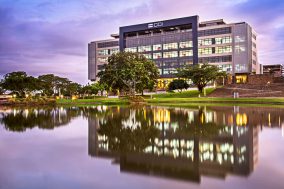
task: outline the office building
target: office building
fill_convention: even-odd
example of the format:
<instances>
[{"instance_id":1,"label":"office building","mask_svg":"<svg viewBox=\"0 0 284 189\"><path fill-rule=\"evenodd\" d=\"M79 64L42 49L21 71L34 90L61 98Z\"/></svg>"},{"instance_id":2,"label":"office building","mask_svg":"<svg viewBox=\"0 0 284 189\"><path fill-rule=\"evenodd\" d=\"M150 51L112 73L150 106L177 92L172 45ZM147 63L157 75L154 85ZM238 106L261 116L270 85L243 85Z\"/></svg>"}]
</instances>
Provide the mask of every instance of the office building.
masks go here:
<instances>
[{"instance_id":1,"label":"office building","mask_svg":"<svg viewBox=\"0 0 284 189\"><path fill-rule=\"evenodd\" d=\"M280 64L277 64L273 65L262 65L263 73L264 74L273 74L274 76L279 77L284 76L284 66Z\"/></svg>"},{"instance_id":2,"label":"office building","mask_svg":"<svg viewBox=\"0 0 284 189\"><path fill-rule=\"evenodd\" d=\"M257 35L250 25L244 22L234 23L225 23L222 19L203 22L199 22L199 16L186 17L168 20L135 25L120 27L118 35L112 35L113 39L108 40L91 42L89 45L89 80L96 80L96 74L103 69L103 65L107 63L107 57L115 52L122 51L139 52L155 62L159 70L161 77L158 86L162 88L168 84L175 76L177 69L200 63L207 63L217 65L221 70L225 71L229 74L232 81L239 82L246 82L248 74L255 73L260 73L257 55L257 43L256 41Z\"/></svg>"}]
</instances>

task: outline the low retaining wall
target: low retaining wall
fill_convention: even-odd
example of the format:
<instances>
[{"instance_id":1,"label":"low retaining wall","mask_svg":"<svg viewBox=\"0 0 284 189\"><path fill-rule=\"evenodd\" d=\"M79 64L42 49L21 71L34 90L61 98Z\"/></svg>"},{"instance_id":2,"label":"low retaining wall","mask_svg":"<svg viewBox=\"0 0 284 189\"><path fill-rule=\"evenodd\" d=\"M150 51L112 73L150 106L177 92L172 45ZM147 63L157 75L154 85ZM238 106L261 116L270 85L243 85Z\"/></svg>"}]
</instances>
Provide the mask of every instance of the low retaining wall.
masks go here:
<instances>
[{"instance_id":1,"label":"low retaining wall","mask_svg":"<svg viewBox=\"0 0 284 189\"><path fill-rule=\"evenodd\" d=\"M263 75L248 75L248 79L247 84L261 85L264 84L264 85L268 83L274 83L274 76L272 75L265 74Z\"/></svg>"},{"instance_id":2,"label":"low retaining wall","mask_svg":"<svg viewBox=\"0 0 284 189\"><path fill-rule=\"evenodd\" d=\"M252 84L259 85L268 84L268 82L271 83L283 83L284 85L284 79L283 77L279 77L271 74L264 74L262 75L248 75L248 80L247 84Z\"/></svg>"}]
</instances>

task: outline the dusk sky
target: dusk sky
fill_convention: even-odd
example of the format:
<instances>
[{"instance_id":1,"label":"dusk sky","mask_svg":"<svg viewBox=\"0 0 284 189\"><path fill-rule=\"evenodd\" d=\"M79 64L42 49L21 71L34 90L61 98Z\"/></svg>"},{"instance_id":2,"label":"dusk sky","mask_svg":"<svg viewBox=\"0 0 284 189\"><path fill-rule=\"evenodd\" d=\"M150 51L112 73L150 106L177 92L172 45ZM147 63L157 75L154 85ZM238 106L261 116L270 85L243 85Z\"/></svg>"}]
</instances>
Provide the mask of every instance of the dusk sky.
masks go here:
<instances>
[{"instance_id":1,"label":"dusk sky","mask_svg":"<svg viewBox=\"0 0 284 189\"><path fill-rule=\"evenodd\" d=\"M74 81L84 84L88 83L87 74L87 45L90 41L110 38L109 34L118 33L119 26L129 25L195 15L199 15L199 20L202 21L223 18L225 22L239 22L243 21L247 22L255 29L258 34L258 44L259 62L263 64L283 64L284 46L284 0L51 0L47 1L43 0L0 0L0 75L15 71L25 71L31 75L37 76L42 74L53 73L60 76L67 77Z\"/></svg>"}]
</instances>

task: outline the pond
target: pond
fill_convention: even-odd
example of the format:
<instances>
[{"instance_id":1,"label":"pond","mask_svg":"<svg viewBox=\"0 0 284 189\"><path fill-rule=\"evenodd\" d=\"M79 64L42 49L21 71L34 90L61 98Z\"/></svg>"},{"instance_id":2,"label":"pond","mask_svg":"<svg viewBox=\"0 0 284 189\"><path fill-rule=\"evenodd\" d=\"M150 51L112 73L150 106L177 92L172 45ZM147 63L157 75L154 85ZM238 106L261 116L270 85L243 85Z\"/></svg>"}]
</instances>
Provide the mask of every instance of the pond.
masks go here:
<instances>
[{"instance_id":1,"label":"pond","mask_svg":"<svg viewBox=\"0 0 284 189\"><path fill-rule=\"evenodd\" d=\"M284 109L277 107L208 106L169 107L157 106L88 106L84 107L28 108L0 109L0 189L77 188L111 188L124 189L128 188L149 189L164 188L162 189L203 188L219 189L224 188L284 188L284 124Z\"/></svg>"}]
</instances>

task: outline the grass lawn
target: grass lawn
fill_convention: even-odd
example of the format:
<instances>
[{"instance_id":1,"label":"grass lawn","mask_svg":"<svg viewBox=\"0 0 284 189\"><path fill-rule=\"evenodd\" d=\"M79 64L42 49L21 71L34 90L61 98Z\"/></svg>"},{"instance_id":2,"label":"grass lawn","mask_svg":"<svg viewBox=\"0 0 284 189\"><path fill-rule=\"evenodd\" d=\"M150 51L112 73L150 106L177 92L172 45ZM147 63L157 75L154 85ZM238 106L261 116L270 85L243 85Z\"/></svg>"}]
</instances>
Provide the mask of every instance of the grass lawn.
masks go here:
<instances>
[{"instance_id":1,"label":"grass lawn","mask_svg":"<svg viewBox=\"0 0 284 189\"><path fill-rule=\"evenodd\" d=\"M221 98L203 97L205 96L198 97L199 93L196 89L191 91L186 91L179 93L174 93L156 94L152 95L152 100L149 95L145 97L145 101L149 104L163 105L172 106L182 106L199 105L203 104L218 105L243 105L247 106L254 105L252 106L259 105L284 105L284 98L280 98L276 97L272 98L240 98L236 99L230 98ZM62 99L56 100L56 104L61 105L94 105L98 104L111 105L126 105L131 103L125 98L103 98L99 98L91 99L78 99L74 100L68 99ZM213 92L215 88L207 88L206 91L207 95Z\"/></svg>"},{"instance_id":2,"label":"grass lawn","mask_svg":"<svg viewBox=\"0 0 284 189\"><path fill-rule=\"evenodd\" d=\"M73 105L77 105L94 104L100 104L111 105L115 104L120 105L125 104L129 104L129 101L125 99L111 98L97 98L93 99L78 99L74 100L68 99L60 99L56 100L56 103L59 105L69 105L69 104Z\"/></svg>"}]
</instances>

